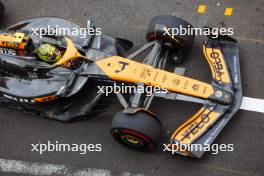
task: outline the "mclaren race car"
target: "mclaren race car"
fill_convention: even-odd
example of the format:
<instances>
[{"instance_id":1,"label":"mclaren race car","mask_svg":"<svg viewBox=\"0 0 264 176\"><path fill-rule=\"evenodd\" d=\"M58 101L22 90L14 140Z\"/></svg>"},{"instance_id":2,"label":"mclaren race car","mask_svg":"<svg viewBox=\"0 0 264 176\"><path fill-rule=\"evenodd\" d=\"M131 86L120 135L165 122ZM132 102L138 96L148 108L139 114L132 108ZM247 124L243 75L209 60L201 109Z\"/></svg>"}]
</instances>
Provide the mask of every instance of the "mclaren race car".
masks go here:
<instances>
[{"instance_id":1,"label":"mclaren race car","mask_svg":"<svg viewBox=\"0 0 264 176\"><path fill-rule=\"evenodd\" d=\"M166 92L158 93L154 92L148 97L145 92L121 93L116 93L118 99L124 109L116 113L113 119L110 132L114 139L120 143L136 150L145 151L151 151L158 145L162 134L161 121L150 109L151 104L156 97L172 100L183 99L196 101L201 100L205 103L196 114L184 123L175 129L168 141L168 148L180 154L200 158L204 153L203 147L195 150L189 150L180 146L198 144L202 146L212 143L224 127L239 109L242 97L241 81L237 41L229 36L208 37L203 46L203 52L212 73L212 80L211 84L187 77L180 73L178 68L174 72L165 71L165 66L172 63L177 68L177 64L182 62L193 46L194 35L169 35L165 32L168 28L193 27L186 20L173 16L157 16L152 19L148 28L146 37L148 42L140 49L129 55L127 53L134 43L124 39L111 37L104 35L89 35L85 37L71 33L64 35L57 34L51 35L43 35L35 29L76 28L81 30L81 26L68 20L56 18L38 18L25 20L13 25L0 33L0 106L14 108L34 115L61 121L71 121L86 118L101 111L99 102L104 95L105 91L98 91L98 86L133 85L136 89L143 86L158 87L166 90ZM60 50L62 57L56 62L51 64L40 59L36 51L39 46L45 44L51 44ZM88 19L86 29L95 29L93 23ZM145 54L144 58L140 63L136 58Z\"/></svg>"}]
</instances>

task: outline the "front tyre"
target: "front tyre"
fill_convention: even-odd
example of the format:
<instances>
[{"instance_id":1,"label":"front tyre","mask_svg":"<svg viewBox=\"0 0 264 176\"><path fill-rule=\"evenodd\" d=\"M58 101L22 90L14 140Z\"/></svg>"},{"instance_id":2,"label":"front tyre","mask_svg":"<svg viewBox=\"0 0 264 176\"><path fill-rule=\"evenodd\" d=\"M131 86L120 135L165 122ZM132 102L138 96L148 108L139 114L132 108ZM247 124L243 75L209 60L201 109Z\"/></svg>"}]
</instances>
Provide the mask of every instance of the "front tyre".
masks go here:
<instances>
[{"instance_id":1,"label":"front tyre","mask_svg":"<svg viewBox=\"0 0 264 176\"><path fill-rule=\"evenodd\" d=\"M175 16L165 15L163 15L159 16L153 17L149 24L146 36L147 41L151 42L152 41L159 40L164 42L164 45L169 46L170 49L171 47L171 51L172 55L169 58L173 63L178 64L183 62L185 58L185 57L190 51L193 46L195 36L193 33L189 33L186 31L192 31L193 27L189 22L185 21L185 20ZM180 34L181 29L182 29L186 30L185 34ZM177 33L173 31L178 31Z\"/></svg>"},{"instance_id":2,"label":"front tyre","mask_svg":"<svg viewBox=\"0 0 264 176\"><path fill-rule=\"evenodd\" d=\"M120 111L120 112L116 113L116 114L113 119L111 128L110 130L111 134L116 141L126 146L135 150L142 151L152 151L156 147L158 143L162 133L161 126L159 120L145 112L138 112L134 114L127 114Z\"/></svg>"}]
</instances>

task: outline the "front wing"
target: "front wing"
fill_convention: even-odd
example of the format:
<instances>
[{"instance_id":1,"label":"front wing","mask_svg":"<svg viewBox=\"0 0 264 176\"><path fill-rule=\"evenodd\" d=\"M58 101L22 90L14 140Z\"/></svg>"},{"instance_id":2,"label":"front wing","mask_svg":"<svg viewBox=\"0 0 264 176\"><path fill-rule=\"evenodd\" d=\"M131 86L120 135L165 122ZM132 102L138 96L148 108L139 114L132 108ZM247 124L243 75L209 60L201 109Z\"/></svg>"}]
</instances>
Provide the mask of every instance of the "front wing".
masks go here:
<instances>
[{"instance_id":1,"label":"front wing","mask_svg":"<svg viewBox=\"0 0 264 176\"><path fill-rule=\"evenodd\" d=\"M200 158L206 152L203 149L206 144L211 144L228 122L239 109L242 99L241 77L240 72L239 60L237 43L234 39L226 37L221 37L217 39L210 39L203 45L203 51L212 73L212 83L208 84L200 81L152 67L152 66L141 63L128 59L117 56L114 56L96 61L96 65L100 68L101 72L109 78L113 80L125 82L139 83L140 82L152 86L157 86L179 94L183 94L204 99L206 99L205 103L199 111L192 117L175 130L171 137L171 149L173 150L177 147L177 153ZM192 144L197 144L201 147L195 150L187 150L180 147L183 145L190 145Z\"/></svg>"},{"instance_id":2,"label":"front wing","mask_svg":"<svg viewBox=\"0 0 264 176\"><path fill-rule=\"evenodd\" d=\"M204 46L204 54L211 68L213 78L212 85L223 87L222 88L231 90L233 93L233 100L231 104L225 105L220 104L210 101L206 101L200 110L192 117L175 130L171 138L171 150L177 150L176 153L199 158L202 157L205 152L205 147L211 145L215 139L239 109L242 99L242 92L241 79L238 50L237 42L232 39L218 40L214 40L210 39ZM218 62L226 65L221 66L211 62L214 60L216 55L221 55L222 52L224 62ZM220 68L224 68L224 66L228 68L226 73L223 73ZM217 52L218 54L214 53Z\"/></svg>"}]
</instances>

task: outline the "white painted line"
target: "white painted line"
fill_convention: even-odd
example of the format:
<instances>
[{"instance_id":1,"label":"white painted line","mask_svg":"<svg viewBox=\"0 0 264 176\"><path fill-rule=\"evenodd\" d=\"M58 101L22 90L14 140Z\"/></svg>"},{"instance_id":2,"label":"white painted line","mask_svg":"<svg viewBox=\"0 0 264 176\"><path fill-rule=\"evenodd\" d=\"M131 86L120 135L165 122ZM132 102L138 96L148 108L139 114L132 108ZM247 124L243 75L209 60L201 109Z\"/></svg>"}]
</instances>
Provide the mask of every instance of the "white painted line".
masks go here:
<instances>
[{"instance_id":1,"label":"white painted line","mask_svg":"<svg viewBox=\"0 0 264 176\"><path fill-rule=\"evenodd\" d=\"M55 175L62 176L111 176L113 175L111 170L99 169L88 168L82 169L77 169L72 167L68 167L64 165L60 165L43 163L36 163L25 161L21 161L4 159L0 159L0 175L2 173L1 172L10 173L24 174L28 175L45 176L57 176ZM125 172L124 172L119 175L124 176L143 176L143 174L136 174Z\"/></svg>"},{"instance_id":2,"label":"white painted line","mask_svg":"<svg viewBox=\"0 0 264 176\"><path fill-rule=\"evenodd\" d=\"M264 39L258 39L250 38L240 37L236 37L236 39L249 42L260 43L264 43Z\"/></svg>"},{"instance_id":3,"label":"white painted line","mask_svg":"<svg viewBox=\"0 0 264 176\"><path fill-rule=\"evenodd\" d=\"M121 176L144 176L144 174L132 174L127 172L123 172Z\"/></svg>"},{"instance_id":4,"label":"white painted line","mask_svg":"<svg viewBox=\"0 0 264 176\"><path fill-rule=\"evenodd\" d=\"M95 176L110 176L112 175L110 170L94 169L76 170L72 168L69 168L63 165L58 165L42 163L34 163L23 161L10 160L0 159L0 171L3 172L9 172L23 174L27 174L43 176L56 175L63 175L90 176L94 175Z\"/></svg>"},{"instance_id":5,"label":"white painted line","mask_svg":"<svg viewBox=\"0 0 264 176\"><path fill-rule=\"evenodd\" d=\"M243 97L242 102L240 109L246 110L249 111L253 111L257 112L264 113L264 99L253 98L247 97Z\"/></svg>"},{"instance_id":6,"label":"white painted line","mask_svg":"<svg viewBox=\"0 0 264 176\"><path fill-rule=\"evenodd\" d=\"M264 99L255 98L247 97L243 97L242 102L240 108L240 109L250 111L258 112L260 113L264 113ZM179 94L178 93L176 99L179 100L190 102L198 103L200 104L204 104L205 100L204 100L197 98L192 97Z\"/></svg>"}]
</instances>

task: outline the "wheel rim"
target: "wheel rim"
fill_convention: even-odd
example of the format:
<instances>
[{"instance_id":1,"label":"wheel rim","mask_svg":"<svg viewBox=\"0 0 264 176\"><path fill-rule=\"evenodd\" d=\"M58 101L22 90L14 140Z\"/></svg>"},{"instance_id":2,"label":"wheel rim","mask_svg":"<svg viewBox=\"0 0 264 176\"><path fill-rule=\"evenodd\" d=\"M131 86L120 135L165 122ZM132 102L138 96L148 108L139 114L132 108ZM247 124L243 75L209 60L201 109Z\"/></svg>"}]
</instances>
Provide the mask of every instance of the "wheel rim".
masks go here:
<instances>
[{"instance_id":1,"label":"wheel rim","mask_svg":"<svg viewBox=\"0 0 264 176\"><path fill-rule=\"evenodd\" d=\"M154 146L150 139L147 137L135 131L130 130L126 129L111 129L113 137L117 140L117 141L122 143L129 147L135 148L138 149L150 149L154 147Z\"/></svg>"},{"instance_id":2,"label":"wheel rim","mask_svg":"<svg viewBox=\"0 0 264 176\"><path fill-rule=\"evenodd\" d=\"M129 145L138 146L142 146L144 145L143 141L138 138L134 136L128 135L130 134L126 134L124 135L120 135L121 140L125 143Z\"/></svg>"}]
</instances>

